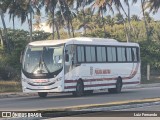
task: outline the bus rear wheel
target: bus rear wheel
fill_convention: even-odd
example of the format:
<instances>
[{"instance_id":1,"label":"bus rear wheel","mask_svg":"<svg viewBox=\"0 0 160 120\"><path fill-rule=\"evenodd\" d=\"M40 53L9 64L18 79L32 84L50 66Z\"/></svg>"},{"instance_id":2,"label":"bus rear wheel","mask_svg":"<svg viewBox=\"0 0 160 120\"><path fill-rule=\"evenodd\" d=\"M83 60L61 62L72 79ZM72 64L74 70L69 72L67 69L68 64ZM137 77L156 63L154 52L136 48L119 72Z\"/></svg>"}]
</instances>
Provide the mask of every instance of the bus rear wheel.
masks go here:
<instances>
[{"instance_id":1,"label":"bus rear wheel","mask_svg":"<svg viewBox=\"0 0 160 120\"><path fill-rule=\"evenodd\" d=\"M48 93L46 92L38 92L39 97L44 98L46 97Z\"/></svg>"},{"instance_id":2,"label":"bus rear wheel","mask_svg":"<svg viewBox=\"0 0 160 120\"><path fill-rule=\"evenodd\" d=\"M82 80L78 80L76 87L76 91L73 92L73 95L79 97L84 95L84 86Z\"/></svg>"},{"instance_id":3,"label":"bus rear wheel","mask_svg":"<svg viewBox=\"0 0 160 120\"><path fill-rule=\"evenodd\" d=\"M110 93L120 93L122 88L122 79L120 78L118 78L116 84L116 88L109 88L108 91Z\"/></svg>"}]
</instances>

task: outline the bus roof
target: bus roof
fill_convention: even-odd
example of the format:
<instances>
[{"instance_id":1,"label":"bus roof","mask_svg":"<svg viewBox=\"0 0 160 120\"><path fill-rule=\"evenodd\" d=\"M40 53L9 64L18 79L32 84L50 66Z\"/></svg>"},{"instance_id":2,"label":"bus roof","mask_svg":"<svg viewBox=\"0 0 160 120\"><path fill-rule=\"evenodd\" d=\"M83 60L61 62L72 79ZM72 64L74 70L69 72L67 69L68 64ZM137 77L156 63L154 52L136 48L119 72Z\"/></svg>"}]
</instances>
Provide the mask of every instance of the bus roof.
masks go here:
<instances>
[{"instance_id":1,"label":"bus roof","mask_svg":"<svg viewBox=\"0 0 160 120\"><path fill-rule=\"evenodd\" d=\"M123 45L125 44L131 46L129 45L136 46L140 46L136 43L133 43L119 42L118 41L114 39L104 38L98 38L82 37L77 37L75 38L66 39L60 40L48 40L36 41L29 43L29 45L34 46L49 46L62 44L66 43L67 44L74 44L72 43L77 44L86 44L101 45Z\"/></svg>"}]
</instances>

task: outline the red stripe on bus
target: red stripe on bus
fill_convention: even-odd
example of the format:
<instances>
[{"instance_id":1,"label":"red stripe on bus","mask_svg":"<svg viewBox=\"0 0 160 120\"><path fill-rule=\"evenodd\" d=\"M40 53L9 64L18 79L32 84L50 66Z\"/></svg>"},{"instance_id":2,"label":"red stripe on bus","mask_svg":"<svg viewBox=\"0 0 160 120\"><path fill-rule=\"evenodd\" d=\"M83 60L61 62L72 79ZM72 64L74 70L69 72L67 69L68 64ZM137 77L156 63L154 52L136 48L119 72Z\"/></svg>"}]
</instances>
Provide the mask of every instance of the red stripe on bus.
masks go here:
<instances>
[{"instance_id":1,"label":"red stripe on bus","mask_svg":"<svg viewBox=\"0 0 160 120\"><path fill-rule=\"evenodd\" d=\"M98 84L88 85L84 85L84 87L92 87L105 86L111 86L116 84L114 83L110 83L106 84ZM137 81L135 82L125 82L123 83L124 85L129 84L139 84L141 82ZM65 86L65 89L71 89L76 88L76 86Z\"/></svg>"},{"instance_id":2,"label":"red stripe on bus","mask_svg":"<svg viewBox=\"0 0 160 120\"><path fill-rule=\"evenodd\" d=\"M72 89L77 87L75 86L66 86L63 88L68 89Z\"/></svg>"},{"instance_id":3,"label":"red stripe on bus","mask_svg":"<svg viewBox=\"0 0 160 120\"><path fill-rule=\"evenodd\" d=\"M84 87L91 87L104 86L111 86L116 84L114 83L111 83L107 84L98 84L88 85L84 85Z\"/></svg>"},{"instance_id":4,"label":"red stripe on bus","mask_svg":"<svg viewBox=\"0 0 160 120\"><path fill-rule=\"evenodd\" d=\"M139 84L141 82L137 81L135 82L126 82L122 83L125 85L126 84Z\"/></svg>"},{"instance_id":5,"label":"red stripe on bus","mask_svg":"<svg viewBox=\"0 0 160 120\"><path fill-rule=\"evenodd\" d=\"M115 78L103 78L89 79L84 79L83 82L89 82L98 81L111 80L117 80L117 78L113 77ZM139 64L138 62L135 69L130 76L126 77L122 77L123 80L128 80L133 78L137 73L139 65ZM65 80L65 83L75 83L78 81L76 80Z\"/></svg>"},{"instance_id":6,"label":"red stripe on bus","mask_svg":"<svg viewBox=\"0 0 160 120\"><path fill-rule=\"evenodd\" d=\"M101 79L98 78L96 79L84 79L83 82L89 82L98 81L111 80L117 80L117 78L99 78ZM76 80L65 80L65 83L76 83L78 81Z\"/></svg>"}]
</instances>

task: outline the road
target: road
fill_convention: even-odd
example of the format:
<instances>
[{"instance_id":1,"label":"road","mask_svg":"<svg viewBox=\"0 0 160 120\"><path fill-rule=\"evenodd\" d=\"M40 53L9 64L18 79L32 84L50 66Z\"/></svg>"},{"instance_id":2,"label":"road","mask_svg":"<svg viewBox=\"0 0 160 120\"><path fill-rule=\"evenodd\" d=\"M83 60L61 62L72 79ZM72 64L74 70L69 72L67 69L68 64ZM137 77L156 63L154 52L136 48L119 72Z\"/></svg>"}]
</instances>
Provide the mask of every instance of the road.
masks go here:
<instances>
[{"instance_id":1,"label":"road","mask_svg":"<svg viewBox=\"0 0 160 120\"><path fill-rule=\"evenodd\" d=\"M87 120L98 120L96 119L101 120L129 120L127 119L132 120L159 120L160 114L160 105L153 105L149 106L145 106L141 107L133 108L118 110L119 111L116 111L120 113L115 113L113 112L112 114L112 112L108 114L107 112L103 112L91 113L78 115L67 117L59 117L57 118L56 119L57 120L84 120L84 119ZM145 114L143 113L148 114L156 114L159 116L157 117L144 117L142 114ZM140 115L141 113L141 116L136 116L138 112ZM113 117L116 116L117 116L117 114L121 116L117 117ZM51 119L48 120L55 120L55 119L55 118L53 118ZM129 114L128 116L126 115Z\"/></svg>"},{"instance_id":2,"label":"road","mask_svg":"<svg viewBox=\"0 0 160 120\"><path fill-rule=\"evenodd\" d=\"M1 98L0 101L0 111L23 111L40 110L56 108L60 108L64 107L81 105L92 104L100 104L105 103L118 101L131 100L142 99L151 98L160 97L160 87L153 87L151 88L142 88L128 89L124 89L121 94L110 94L106 92L96 93L92 94L94 95L79 97L74 97L70 94L69 93L65 94L59 94L55 93L51 94L46 98L40 98L37 96L28 97L10 98Z\"/></svg>"},{"instance_id":3,"label":"road","mask_svg":"<svg viewBox=\"0 0 160 120\"><path fill-rule=\"evenodd\" d=\"M90 113L78 115L71 116L74 117L115 117L113 116L122 117L151 117L151 116L147 115L149 116L145 115L148 114L152 115L153 118L154 117L160 117L160 105L150 105L152 106L147 106L132 108L119 110L113 111L109 112L111 111L104 111L100 112Z\"/></svg>"}]
</instances>

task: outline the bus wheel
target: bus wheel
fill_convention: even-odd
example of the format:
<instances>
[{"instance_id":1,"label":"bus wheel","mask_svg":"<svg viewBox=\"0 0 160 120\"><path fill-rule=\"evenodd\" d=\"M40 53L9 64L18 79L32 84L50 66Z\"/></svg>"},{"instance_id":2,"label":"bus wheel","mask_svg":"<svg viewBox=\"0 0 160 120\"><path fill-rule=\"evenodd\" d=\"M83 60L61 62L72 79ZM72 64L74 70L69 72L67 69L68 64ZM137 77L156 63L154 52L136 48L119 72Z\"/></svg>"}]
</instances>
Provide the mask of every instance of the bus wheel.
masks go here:
<instances>
[{"instance_id":1,"label":"bus wheel","mask_svg":"<svg viewBox=\"0 0 160 120\"><path fill-rule=\"evenodd\" d=\"M39 97L44 98L46 97L48 93L46 92L38 92Z\"/></svg>"},{"instance_id":2,"label":"bus wheel","mask_svg":"<svg viewBox=\"0 0 160 120\"><path fill-rule=\"evenodd\" d=\"M108 91L110 93L120 93L122 88L122 79L120 78L118 78L116 84L116 88L109 88Z\"/></svg>"},{"instance_id":3,"label":"bus wheel","mask_svg":"<svg viewBox=\"0 0 160 120\"><path fill-rule=\"evenodd\" d=\"M86 90L88 91L84 91L85 96L86 95L90 95L93 94L93 90Z\"/></svg>"},{"instance_id":4,"label":"bus wheel","mask_svg":"<svg viewBox=\"0 0 160 120\"><path fill-rule=\"evenodd\" d=\"M84 95L84 86L82 80L78 80L76 87L76 91L73 92L73 95L79 97Z\"/></svg>"}]
</instances>

